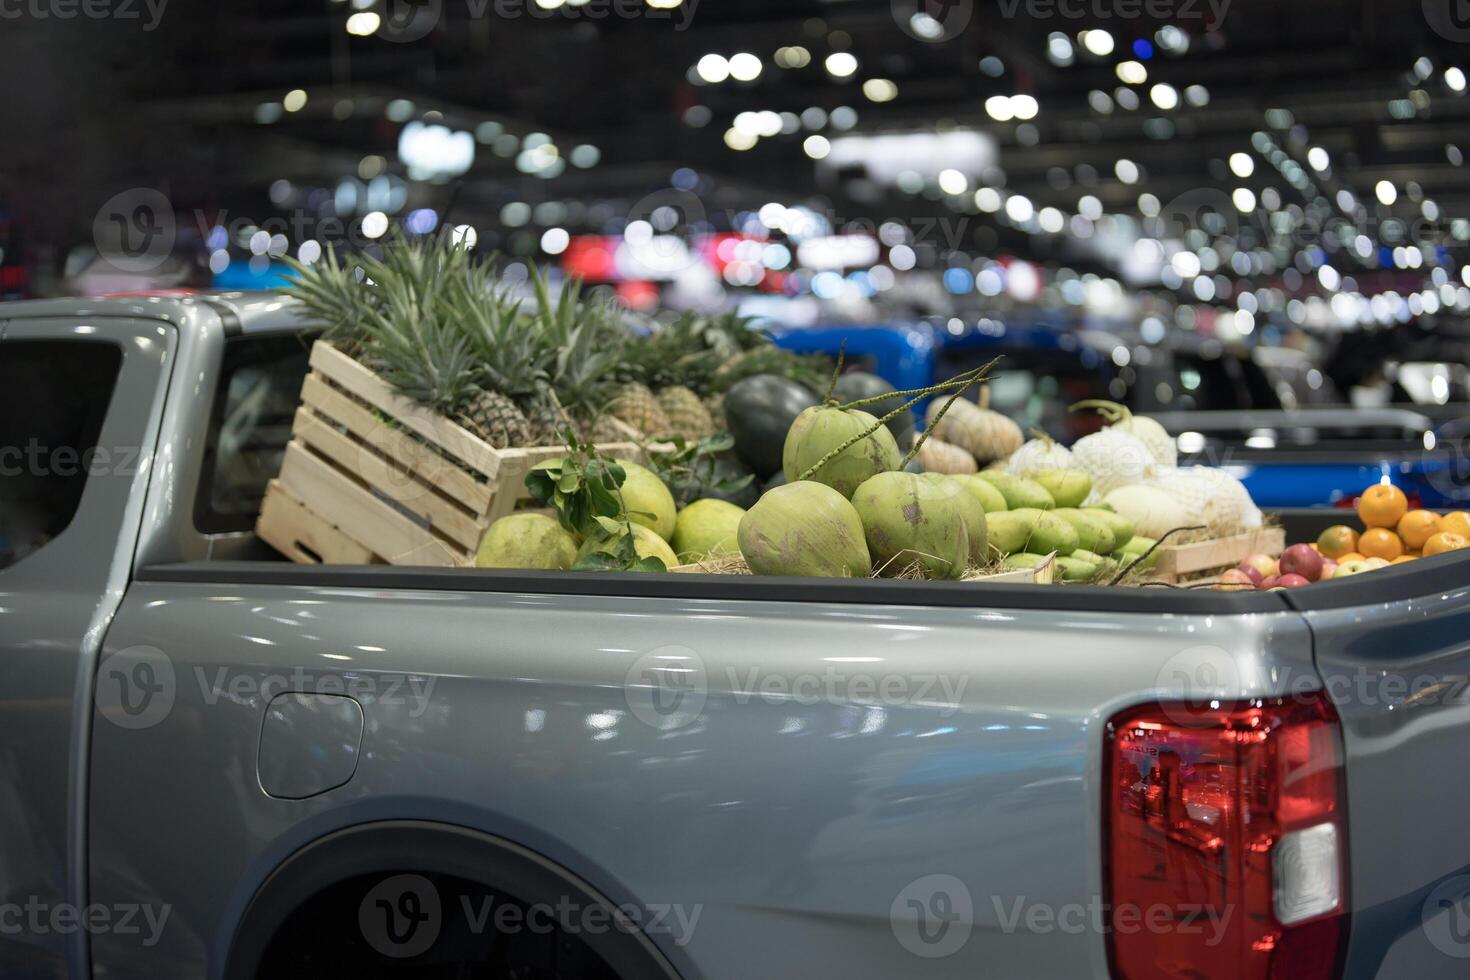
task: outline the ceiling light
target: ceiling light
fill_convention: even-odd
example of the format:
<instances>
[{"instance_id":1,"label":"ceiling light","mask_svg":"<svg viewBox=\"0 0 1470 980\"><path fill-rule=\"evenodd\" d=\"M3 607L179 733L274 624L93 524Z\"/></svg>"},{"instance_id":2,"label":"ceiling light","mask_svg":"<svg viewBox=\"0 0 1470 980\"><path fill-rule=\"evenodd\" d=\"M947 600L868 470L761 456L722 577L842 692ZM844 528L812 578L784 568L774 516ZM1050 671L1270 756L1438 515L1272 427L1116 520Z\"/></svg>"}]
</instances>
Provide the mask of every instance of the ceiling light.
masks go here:
<instances>
[{"instance_id":1,"label":"ceiling light","mask_svg":"<svg viewBox=\"0 0 1470 980\"><path fill-rule=\"evenodd\" d=\"M370 36L377 31L381 23L381 19L378 13L370 11L364 11L352 14L347 18L346 29L349 34L356 36Z\"/></svg>"},{"instance_id":2,"label":"ceiling light","mask_svg":"<svg viewBox=\"0 0 1470 980\"><path fill-rule=\"evenodd\" d=\"M1180 101L1178 91L1171 85L1161 83L1153 86L1150 92L1151 99L1159 109L1167 111L1177 108Z\"/></svg>"},{"instance_id":3,"label":"ceiling light","mask_svg":"<svg viewBox=\"0 0 1470 980\"><path fill-rule=\"evenodd\" d=\"M999 122L1008 122L1016 116L1012 106L1012 101L1008 96L998 95L987 98L984 105L986 113L993 119Z\"/></svg>"},{"instance_id":4,"label":"ceiling light","mask_svg":"<svg viewBox=\"0 0 1470 980\"><path fill-rule=\"evenodd\" d=\"M1254 193L1249 188L1237 188L1232 195L1232 200L1237 210L1243 213L1249 213L1255 210L1257 201Z\"/></svg>"},{"instance_id":5,"label":"ceiling light","mask_svg":"<svg viewBox=\"0 0 1470 980\"><path fill-rule=\"evenodd\" d=\"M965 193L968 189L968 181L964 174L955 169L947 169L940 172L937 179L938 185L944 193L957 196Z\"/></svg>"},{"instance_id":6,"label":"ceiling light","mask_svg":"<svg viewBox=\"0 0 1470 980\"><path fill-rule=\"evenodd\" d=\"M304 108L308 100L307 93L301 89L296 89L287 93L282 102L283 108L288 112L296 112Z\"/></svg>"},{"instance_id":7,"label":"ceiling light","mask_svg":"<svg viewBox=\"0 0 1470 980\"><path fill-rule=\"evenodd\" d=\"M1118 78L1126 84L1142 84L1147 81L1148 73L1144 65L1137 61L1125 61L1118 64L1115 69Z\"/></svg>"},{"instance_id":8,"label":"ceiling light","mask_svg":"<svg viewBox=\"0 0 1470 980\"><path fill-rule=\"evenodd\" d=\"M1130 185L1136 183L1140 177L1140 170L1135 163L1127 159L1120 159L1115 166L1115 174L1120 181Z\"/></svg>"},{"instance_id":9,"label":"ceiling light","mask_svg":"<svg viewBox=\"0 0 1470 980\"><path fill-rule=\"evenodd\" d=\"M753 81L761 74L763 66L759 58L753 54L746 52L734 54L728 61L729 75L738 81Z\"/></svg>"},{"instance_id":10,"label":"ceiling light","mask_svg":"<svg viewBox=\"0 0 1470 980\"><path fill-rule=\"evenodd\" d=\"M897 85L889 79L873 78L865 81L863 85L863 92L866 98L875 103L884 103L892 101L897 95Z\"/></svg>"},{"instance_id":11,"label":"ceiling light","mask_svg":"<svg viewBox=\"0 0 1470 980\"><path fill-rule=\"evenodd\" d=\"M855 56L847 52L835 52L826 57L825 64L826 70L835 77L842 78L850 77L857 71L858 62Z\"/></svg>"},{"instance_id":12,"label":"ceiling light","mask_svg":"<svg viewBox=\"0 0 1470 980\"><path fill-rule=\"evenodd\" d=\"M803 148L807 156L815 160L825 159L829 154L831 149L830 141L825 137L820 135L811 135L804 141Z\"/></svg>"},{"instance_id":13,"label":"ceiling light","mask_svg":"<svg viewBox=\"0 0 1470 980\"><path fill-rule=\"evenodd\" d=\"M1027 120L1035 118L1039 110L1039 104L1033 96L1027 95L1015 95L1010 100L1010 108L1016 119Z\"/></svg>"},{"instance_id":14,"label":"ceiling light","mask_svg":"<svg viewBox=\"0 0 1470 980\"><path fill-rule=\"evenodd\" d=\"M1229 162L1230 169L1238 178L1249 178L1254 172L1255 166L1253 158L1249 154L1242 152L1238 152L1231 155Z\"/></svg>"},{"instance_id":15,"label":"ceiling light","mask_svg":"<svg viewBox=\"0 0 1470 980\"><path fill-rule=\"evenodd\" d=\"M1447 85L1450 89L1456 92L1465 92L1467 85L1466 75L1463 70L1458 67L1449 67L1444 73L1444 78Z\"/></svg>"},{"instance_id":16,"label":"ceiling light","mask_svg":"<svg viewBox=\"0 0 1470 980\"><path fill-rule=\"evenodd\" d=\"M1330 158L1328 153L1323 147L1313 147L1308 151L1307 158L1310 166L1316 171L1320 173L1325 173L1328 169L1330 165Z\"/></svg>"},{"instance_id":17,"label":"ceiling light","mask_svg":"<svg viewBox=\"0 0 1470 980\"><path fill-rule=\"evenodd\" d=\"M1111 54L1115 46L1114 38L1107 30L1095 29L1082 32L1079 39L1087 50L1094 55L1101 57Z\"/></svg>"},{"instance_id":18,"label":"ceiling light","mask_svg":"<svg viewBox=\"0 0 1470 980\"><path fill-rule=\"evenodd\" d=\"M1381 204L1385 206L1391 206L1396 202L1398 195L1395 186L1387 180L1378 181L1375 190L1376 195Z\"/></svg>"},{"instance_id":19,"label":"ceiling light","mask_svg":"<svg viewBox=\"0 0 1470 980\"><path fill-rule=\"evenodd\" d=\"M713 84L725 81L730 75L730 64L723 56L716 54L707 54L696 64L696 70L699 76L703 81Z\"/></svg>"}]
</instances>

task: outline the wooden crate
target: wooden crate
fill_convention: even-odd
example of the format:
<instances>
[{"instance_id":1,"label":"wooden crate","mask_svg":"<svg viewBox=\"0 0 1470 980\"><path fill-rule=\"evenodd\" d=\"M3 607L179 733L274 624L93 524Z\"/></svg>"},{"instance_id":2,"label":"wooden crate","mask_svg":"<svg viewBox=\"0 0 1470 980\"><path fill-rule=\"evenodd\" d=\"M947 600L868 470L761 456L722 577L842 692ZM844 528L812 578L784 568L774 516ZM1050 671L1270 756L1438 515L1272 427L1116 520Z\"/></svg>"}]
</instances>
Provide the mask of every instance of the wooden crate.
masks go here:
<instances>
[{"instance_id":1,"label":"wooden crate","mask_svg":"<svg viewBox=\"0 0 1470 980\"><path fill-rule=\"evenodd\" d=\"M1147 571L1146 575L1153 580L1174 583L1183 579L1197 577L1201 572L1235 565L1252 554L1263 553L1279 556L1285 548L1286 538L1284 530L1278 527L1265 527L1256 530L1221 538L1188 544L1177 545L1165 544L1158 549L1159 560L1154 568Z\"/></svg>"},{"instance_id":2,"label":"wooden crate","mask_svg":"<svg viewBox=\"0 0 1470 980\"><path fill-rule=\"evenodd\" d=\"M260 536L295 561L339 563L381 562L406 565L473 566L480 538L489 525L530 499L523 481L534 464L564 455L562 446L498 449L455 422L399 395L370 369L321 340L313 346L308 374L279 477L268 489L257 526ZM625 425L630 441L597 445L601 453L640 461L645 457Z\"/></svg>"}]
</instances>

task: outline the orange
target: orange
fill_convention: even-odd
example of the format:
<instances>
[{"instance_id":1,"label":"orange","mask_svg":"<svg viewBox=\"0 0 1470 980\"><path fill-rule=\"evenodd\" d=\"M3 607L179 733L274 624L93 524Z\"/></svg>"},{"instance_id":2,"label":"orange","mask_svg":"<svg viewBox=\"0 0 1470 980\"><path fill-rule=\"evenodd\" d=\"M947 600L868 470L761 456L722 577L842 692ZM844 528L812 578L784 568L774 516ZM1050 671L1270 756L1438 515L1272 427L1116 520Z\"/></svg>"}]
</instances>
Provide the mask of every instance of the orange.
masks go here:
<instances>
[{"instance_id":1,"label":"orange","mask_svg":"<svg viewBox=\"0 0 1470 980\"><path fill-rule=\"evenodd\" d=\"M1399 521L1397 525L1398 534L1409 549L1419 549L1433 535L1441 531L1441 518L1429 510L1420 509L1407 512Z\"/></svg>"},{"instance_id":2,"label":"orange","mask_svg":"<svg viewBox=\"0 0 1470 980\"><path fill-rule=\"evenodd\" d=\"M1326 557L1340 560L1344 556L1355 552L1358 546L1359 534L1353 529L1345 525L1336 525L1321 533L1317 541L1316 546L1320 553Z\"/></svg>"},{"instance_id":3,"label":"orange","mask_svg":"<svg viewBox=\"0 0 1470 980\"><path fill-rule=\"evenodd\" d=\"M1407 499L1401 490L1389 484L1377 484L1365 490L1358 501L1357 511L1360 518L1368 528L1394 528L1408 511Z\"/></svg>"},{"instance_id":4,"label":"orange","mask_svg":"<svg viewBox=\"0 0 1470 980\"><path fill-rule=\"evenodd\" d=\"M1339 556L1334 559L1340 564L1352 561L1361 561L1365 560L1367 556L1357 551L1352 551Z\"/></svg>"},{"instance_id":5,"label":"orange","mask_svg":"<svg viewBox=\"0 0 1470 980\"><path fill-rule=\"evenodd\" d=\"M1420 556L1407 554L1392 560L1390 564L1397 564L1410 562L1416 560Z\"/></svg>"},{"instance_id":6,"label":"orange","mask_svg":"<svg viewBox=\"0 0 1470 980\"><path fill-rule=\"evenodd\" d=\"M1423 551L1425 557L1470 547L1470 539L1463 535L1449 532L1441 532L1432 536L1426 541Z\"/></svg>"},{"instance_id":7,"label":"orange","mask_svg":"<svg viewBox=\"0 0 1470 980\"><path fill-rule=\"evenodd\" d=\"M1360 537L1359 548L1362 554L1369 558L1377 557L1390 561L1401 556L1404 552L1403 542L1393 531L1382 528L1371 528Z\"/></svg>"},{"instance_id":8,"label":"orange","mask_svg":"<svg viewBox=\"0 0 1470 980\"><path fill-rule=\"evenodd\" d=\"M1440 531L1463 535L1470 539L1470 512L1462 511L1455 511L1442 516L1440 523Z\"/></svg>"}]
</instances>

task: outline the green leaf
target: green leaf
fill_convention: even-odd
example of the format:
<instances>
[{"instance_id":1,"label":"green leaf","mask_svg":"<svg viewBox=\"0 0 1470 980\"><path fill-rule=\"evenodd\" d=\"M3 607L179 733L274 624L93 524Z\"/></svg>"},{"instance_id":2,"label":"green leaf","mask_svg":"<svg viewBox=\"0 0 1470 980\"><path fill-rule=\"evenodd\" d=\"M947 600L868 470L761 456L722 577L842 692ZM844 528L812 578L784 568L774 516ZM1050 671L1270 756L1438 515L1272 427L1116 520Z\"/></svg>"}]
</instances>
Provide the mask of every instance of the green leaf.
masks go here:
<instances>
[{"instance_id":1,"label":"green leaf","mask_svg":"<svg viewBox=\"0 0 1470 980\"><path fill-rule=\"evenodd\" d=\"M588 489L593 511L597 514L609 517L617 517L621 512L621 505L617 496L607 489L605 485L599 482L595 482L588 485Z\"/></svg>"},{"instance_id":2,"label":"green leaf","mask_svg":"<svg viewBox=\"0 0 1470 980\"><path fill-rule=\"evenodd\" d=\"M651 556L635 562L629 570L634 572L663 573L669 571L663 559Z\"/></svg>"},{"instance_id":3,"label":"green leaf","mask_svg":"<svg viewBox=\"0 0 1470 980\"><path fill-rule=\"evenodd\" d=\"M581 486L583 482L583 478L582 474L574 472L567 472L562 475L557 483L558 488L562 493L569 494L575 493Z\"/></svg>"},{"instance_id":4,"label":"green leaf","mask_svg":"<svg viewBox=\"0 0 1470 980\"><path fill-rule=\"evenodd\" d=\"M590 571L603 572L622 571L625 567L618 559L611 555L598 552L593 552L577 560L574 564L572 570L577 571Z\"/></svg>"},{"instance_id":5,"label":"green leaf","mask_svg":"<svg viewBox=\"0 0 1470 980\"><path fill-rule=\"evenodd\" d=\"M624 522L608 516L597 516L594 520L596 524L602 528L608 535L615 536L623 533L625 526Z\"/></svg>"}]
</instances>

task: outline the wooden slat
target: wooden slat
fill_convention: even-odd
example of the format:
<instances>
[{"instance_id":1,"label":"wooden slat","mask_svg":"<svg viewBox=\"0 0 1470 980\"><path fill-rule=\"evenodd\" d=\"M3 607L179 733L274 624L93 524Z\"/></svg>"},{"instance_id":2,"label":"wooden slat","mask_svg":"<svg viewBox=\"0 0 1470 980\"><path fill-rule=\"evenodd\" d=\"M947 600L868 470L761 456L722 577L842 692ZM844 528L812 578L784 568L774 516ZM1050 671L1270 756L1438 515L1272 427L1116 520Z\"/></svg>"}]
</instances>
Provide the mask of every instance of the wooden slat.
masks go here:
<instances>
[{"instance_id":1,"label":"wooden slat","mask_svg":"<svg viewBox=\"0 0 1470 980\"><path fill-rule=\"evenodd\" d=\"M492 480L497 476L504 451L497 449L447 418L400 395L368 368L322 341L316 341L310 357L311 367L345 390L391 416L402 425L483 473Z\"/></svg>"},{"instance_id":2,"label":"wooden slat","mask_svg":"<svg viewBox=\"0 0 1470 980\"><path fill-rule=\"evenodd\" d=\"M382 563L373 552L312 511L277 479L268 485L257 524L257 535L294 562L313 564L373 564Z\"/></svg>"},{"instance_id":3,"label":"wooden slat","mask_svg":"<svg viewBox=\"0 0 1470 980\"><path fill-rule=\"evenodd\" d=\"M1158 549L1159 560L1151 574L1168 582L1195 573L1234 564L1251 555L1260 552L1278 555L1285 549L1285 534L1282 528L1263 528L1258 530L1212 540L1176 546L1164 545Z\"/></svg>"},{"instance_id":4,"label":"wooden slat","mask_svg":"<svg viewBox=\"0 0 1470 980\"><path fill-rule=\"evenodd\" d=\"M288 444L279 480L301 500L310 502L312 508L330 516L344 532L393 564L446 566L468 564L470 559L430 532L316 456L299 441Z\"/></svg>"},{"instance_id":5,"label":"wooden slat","mask_svg":"<svg viewBox=\"0 0 1470 980\"><path fill-rule=\"evenodd\" d=\"M466 550L477 550L484 527L477 514L466 512L461 506L442 495L411 472L399 467L397 458L390 460L340 432L305 408L299 408L292 435L323 457L367 485L425 519L429 524Z\"/></svg>"},{"instance_id":6,"label":"wooden slat","mask_svg":"<svg viewBox=\"0 0 1470 980\"><path fill-rule=\"evenodd\" d=\"M362 405L333 387L319 375L309 374L303 383L302 402L314 411L349 430L353 435L404 467L410 468L427 482L461 503L468 511L483 514L495 492L493 484L479 482L449 459L427 448L423 443L385 423Z\"/></svg>"}]
</instances>

